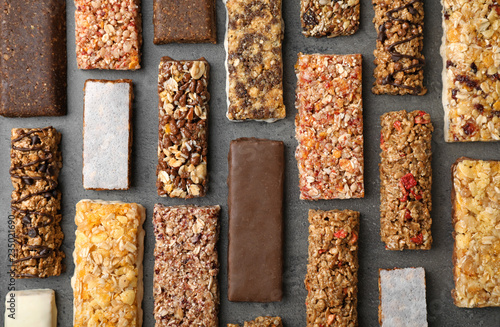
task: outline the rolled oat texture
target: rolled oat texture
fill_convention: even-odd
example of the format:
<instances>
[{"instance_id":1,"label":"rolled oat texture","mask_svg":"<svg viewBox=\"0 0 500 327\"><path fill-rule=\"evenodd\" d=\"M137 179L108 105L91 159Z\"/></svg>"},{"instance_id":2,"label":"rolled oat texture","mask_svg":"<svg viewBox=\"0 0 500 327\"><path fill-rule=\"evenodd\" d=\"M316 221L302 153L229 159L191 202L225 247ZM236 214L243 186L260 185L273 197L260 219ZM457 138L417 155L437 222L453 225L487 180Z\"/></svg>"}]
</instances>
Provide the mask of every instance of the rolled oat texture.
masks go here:
<instances>
[{"instance_id":1,"label":"rolled oat texture","mask_svg":"<svg viewBox=\"0 0 500 327\"><path fill-rule=\"evenodd\" d=\"M302 29L302 34L308 37L310 36L321 37L321 36L334 37L342 35L351 35L357 32L359 28L360 14L360 0L301 0L301 4L300 13Z\"/></svg>"},{"instance_id":2,"label":"rolled oat texture","mask_svg":"<svg viewBox=\"0 0 500 327\"><path fill-rule=\"evenodd\" d=\"M255 320L251 321L245 321L243 327L283 327L283 325L280 317L274 317L267 316L263 317L257 317ZM235 324L227 324L227 327L238 327L241 325Z\"/></svg>"}]
</instances>

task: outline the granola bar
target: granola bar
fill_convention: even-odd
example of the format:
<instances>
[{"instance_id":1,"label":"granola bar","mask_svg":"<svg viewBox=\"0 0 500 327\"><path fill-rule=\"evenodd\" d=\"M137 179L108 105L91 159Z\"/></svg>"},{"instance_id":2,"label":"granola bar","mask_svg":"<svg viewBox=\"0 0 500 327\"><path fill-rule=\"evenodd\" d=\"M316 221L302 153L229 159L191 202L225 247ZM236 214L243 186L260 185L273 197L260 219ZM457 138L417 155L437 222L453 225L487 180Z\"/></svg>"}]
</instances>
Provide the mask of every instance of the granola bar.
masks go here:
<instances>
[{"instance_id":1,"label":"granola bar","mask_svg":"<svg viewBox=\"0 0 500 327\"><path fill-rule=\"evenodd\" d=\"M153 290L154 302L154 315L156 322L156 327L169 326L197 326L214 327L218 326L219 291L217 277L219 269L218 256L216 246L220 229L218 221L220 206L212 206L201 207L193 206L182 206L166 207L158 203L154 209L153 222L156 241L155 249L154 284Z\"/></svg>"},{"instance_id":2,"label":"granola bar","mask_svg":"<svg viewBox=\"0 0 500 327\"><path fill-rule=\"evenodd\" d=\"M302 33L307 37L312 36L319 37L323 36L332 37L343 35L351 35L357 32L359 28L360 14L360 4L359 0L301 0L300 17L301 15Z\"/></svg>"},{"instance_id":3,"label":"granola bar","mask_svg":"<svg viewBox=\"0 0 500 327\"><path fill-rule=\"evenodd\" d=\"M432 221L430 214L432 207L431 189L432 179L432 170L431 161L432 157L431 146L433 127L429 114L423 111L416 111L408 112L402 111L389 112L381 116L381 137L380 146L381 150L380 177L381 181L380 186L381 238L388 250L419 249L430 249L432 244L431 227Z\"/></svg>"},{"instance_id":4,"label":"granola bar","mask_svg":"<svg viewBox=\"0 0 500 327\"><path fill-rule=\"evenodd\" d=\"M34 289L32 290L11 291L6 294L5 309L5 323L4 327L24 327L28 326L47 327L57 327L57 309L54 290L50 289Z\"/></svg>"},{"instance_id":5,"label":"granola bar","mask_svg":"<svg viewBox=\"0 0 500 327\"><path fill-rule=\"evenodd\" d=\"M500 18L500 4L495 0L471 1L442 0L443 6L443 42L441 48L441 55L443 59L443 93L442 98L445 115L445 141L450 142L483 141L500 141L500 58L497 41L500 36L498 25Z\"/></svg>"},{"instance_id":6,"label":"granola bar","mask_svg":"<svg viewBox=\"0 0 500 327\"><path fill-rule=\"evenodd\" d=\"M159 135L158 146L157 187L159 196L187 198L200 197L205 195L207 191L207 132L208 126L207 121L210 95L207 90L210 66L204 58L192 61L176 61L168 57L163 57L159 67L158 89L159 95Z\"/></svg>"},{"instance_id":7,"label":"granola bar","mask_svg":"<svg viewBox=\"0 0 500 327\"><path fill-rule=\"evenodd\" d=\"M299 174L300 198L310 200L360 198L364 197L364 180L363 139L361 55L323 55L319 54L307 55L300 53L296 67L297 78L296 105L298 112L295 122L298 145L295 155L298 163Z\"/></svg>"},{"instance_id":8,"label":"granola bar","mask_svg":"<svg viewBox=\"0 0 500 327\"><path fill-rule=\"evenodd\" d=\"M283 325L280 317L274 317L267 316L263 317L258 317L254 320L252 321L248 321L244 322L244 326L242 327L283 327ZM237 324L227 324L227 327L239 327L239 325Z\"/></svg>"},{"instance_id":9,"label":"granola bar","mask_svg":"<svg viewBox=\"0 0 500 327\"><path fill-rule=\"evenodd\" d=\"M500 294L498 290L500 282L500 161L485 161L466 158L459 158L452 167L453 182L452 193L452 200L453 208L452 212L454 231L453 236L455 240L453 254L455 288L451 291L456 306L469 308L495 306L500 306Z\"/></svg>"},{"instance_id":10,"label":"granola bar","mask_svg":"<svg viewBox=\"0 0 500 327\"><path fill-rule=\"evenodd\" d=\"M140 50L142 42L142 26L140 10L141 0L123 0L119 1L105 0L90 1L86 0L75 0L75 32L77 64L79 69L102 69L125 70L136 70L140 68Z\"/></svg>"},{"instance_id":11,"label":"granola bar","mask_svg":"<svg viewBox=\"0 0 500 327\"><path fill-rule=\"evenodd\" d=\"M423 43L424 5L424 0L372 0L375 11L374 23L378 34L376 50L374 52L376 68L374 72L375 82L372 90L373 94L410 95L423 95L428 91L423 85L425 59L422 53Z\"/></svg>"},{"instance_id":12,"label":"granola bar","mask_svg":"<svg viewBox=\"0 0 500 327\"><path fill-rule=\"evenodd\" d=\"M326 211L316 210L309 210L309 256L305 281L305 286L308 292L306 300L307 327L322 326L357 326L357 283L358 279L357 275L359 267L358 260L359 212L348 210L341 211L337 210Z\"/></svg>"},{"instance_id":13,"label":"granola bar","mask_svg":"<svg viewBox=\"0 0 500 327\"><path fill-rule=\"evenodd\" d=\"M138 327L142 326L143 273L144 231L142 225L145 219L145 208L139 204L134 203L112 202L97 200L83 200L77 203L75 221L77 227L74 254L75 271L71 281L74 296L73 305L74 309L73 327L94 326L123 326Z\"/></svg>"},{"instance_id":14,"label":"granola bar","mask_svg":"<svg viewBox=\"0 0 500 327\"><path fill-rule=\"evenodd\" d=\"M15 232L14 252L12 258L12 272L16 278L42 278L60 275L63 270L62 259L66 256L60 248L64 236L59 224L61 220L61 193L58 188L58 178L62 163L62 158L59 146L61 134L52 127L37 129L29 129L17 128L12 130L11 141L11 163L9 172L14 189L12 193L11 207L14 218Z\"/></svg>"},{"instance_id":15,"label":"granola bar","mask_svg":"<svg viewBox=\"0 0 500 327\"><path fill-rule=\"evenodd\" d=\"M249 120L257 120L271 122L285 118L286 114L283 97L282 77L283 73L282 52L282 43L284 26L281 13L282 0L225 0L227 11L227 25L225 45L226 50L227 90L228 109L227 114L228 119L232 121Z\"/></svg>"}]
</instances>

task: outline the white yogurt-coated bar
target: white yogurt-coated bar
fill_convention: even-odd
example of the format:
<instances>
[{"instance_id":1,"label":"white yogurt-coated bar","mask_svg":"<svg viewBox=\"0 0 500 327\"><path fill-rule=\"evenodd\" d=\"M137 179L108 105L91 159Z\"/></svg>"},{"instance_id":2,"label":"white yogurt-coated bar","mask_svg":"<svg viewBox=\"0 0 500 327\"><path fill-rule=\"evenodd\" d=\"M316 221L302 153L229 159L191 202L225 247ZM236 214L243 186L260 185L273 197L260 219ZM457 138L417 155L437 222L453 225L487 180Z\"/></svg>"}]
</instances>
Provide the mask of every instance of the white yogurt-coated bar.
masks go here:
<instances>
[{"instance_id":1,"label":"white yogurt-coated bar","mask_svg":"<svg viewBox=\"0 0 500 327\"><path fill-rule=\"evenodd\" d=\"M43 327L57 327L57 309L55 299L55 292L50 289L37 289L33 290L12 291L6 294L5 309L5 323L4 327L26 327L30 326Z\"/></svg>"}]
</instances>

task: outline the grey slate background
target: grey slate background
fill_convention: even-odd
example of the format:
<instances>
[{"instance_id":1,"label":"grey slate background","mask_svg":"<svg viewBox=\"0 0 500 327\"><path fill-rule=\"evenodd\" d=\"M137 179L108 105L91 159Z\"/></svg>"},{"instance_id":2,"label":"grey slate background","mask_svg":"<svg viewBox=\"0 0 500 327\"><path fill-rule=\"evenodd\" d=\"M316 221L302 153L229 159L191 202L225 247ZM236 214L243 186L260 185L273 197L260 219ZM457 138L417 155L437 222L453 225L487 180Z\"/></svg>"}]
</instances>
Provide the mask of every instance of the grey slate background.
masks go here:
<instances>
[{"instance_id":1,"label":"grey slate background","mask_svg":"<svg viewBox=\"0 0 500 327\"><path fill-rule=\"evenodd\" d=\"M280 315L287 327L305 326L305 290L303 282L306 271L308 226L307 209L353 209L361 212L359 291L359 326L378 326L378 268L421 266L426 269L428 317L429 326L500 326L500 308L461 309L454 306L450 294L453 287L452 270L452 237L450 193L451 186L450 165L462 155L483 159L500 159L500 143L446 144L443 140L443 115L441 103L441 61L439 50L441 34L441 6L438 0L426 0L424 53L427 59L425 81L429 90L426 96L374 96L370 91L373 80L373 56L376 34L372 21L374 14L370 0L362 0L361 29L353 36L330 39L305 38L301 33L299 14L300 0L283 0L283 14L285 22L284 57L284 89L287 119L271 124L251 122L237 124L229 122L225 116L226 109L224 51L225 8L221 0L217 0L218 44L191 44L153 45L152 0L142 0L144 45L141 70L133 72L81 71L76 68L74 34L74 3L67 0L68 67L68 115L63 117L14 119L0 118L0 213L4 222L0 227L0 273L1 323L3 319L4 301L9 281L7 263L7 224L11 187L9 173L10 129L16 127L41 127L52 125L62 133L63 166L60 181L63 198L63 227L67 270L61 276L42 280L18 280L15 284L16 289L48 288L56 289L59 326L72 326L72 293L70 282L74 267L71 257L74 245L74 225L75 204L83 198L137 202L147 207L144 271L144 327L154 326L152 290L154 239L151 220L153 205L158 202L167 205L187 204L206 205L218 204L222 206L219 252L220 256L220 326L252 319L259 315ZM298 52L310 53L363 54L366 198L362 199L309 202L299 200L297 169L294 154L296 143L294 136L294 91L296 82L294 67ZM227 156L230 139L252 136L281 140L286 144L286 186L284 212L285 239L284 250L284 299L278 303L232 303L227 300ZM379 118L385 111L422 109L430 112L436 130L433 137L433 246L431 251L388 252L379 238ZM209 192L205 198L186 200L159 198L155 186L157 134L157 71L160 58L166 55L179 59L196 59L203 55L212 66L210 83L211 101L209 147ZM132 157L132 188L128 191L84 191L81 180L82 162L82 133L83 83L88 78L116 79L129 77L134 81L135 96L133 125L134 135Z\"/></svg>"}]
</instances>

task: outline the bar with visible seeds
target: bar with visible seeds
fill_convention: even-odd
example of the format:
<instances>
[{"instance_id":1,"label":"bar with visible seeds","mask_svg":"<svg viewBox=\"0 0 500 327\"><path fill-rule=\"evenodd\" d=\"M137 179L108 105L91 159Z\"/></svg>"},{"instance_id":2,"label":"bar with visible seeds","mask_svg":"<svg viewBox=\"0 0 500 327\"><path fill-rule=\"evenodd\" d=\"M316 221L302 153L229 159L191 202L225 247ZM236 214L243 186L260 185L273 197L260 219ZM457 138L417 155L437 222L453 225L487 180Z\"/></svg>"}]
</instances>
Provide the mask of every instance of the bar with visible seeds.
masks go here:
<instances>
[{"instance_id":1,"label":"bar with visible seeds","mask_svg":"<svg viewBox=\"0 0 500 327\"><path fill-rule=\"evenodd\" d=\"M305 281L305 286L308 292L306 303L307 327L324 326L358 326L357 312L358 255L359 212L348 210L341 211L337 210L326 211L316 210L309 210L309 256Z\"/></svg>"},{"instance_id":2,"label":"bar with visible seeds","mask_svg":"<svg viewBox=\"0 0 500 327\"><path fill-rule=\"evenodd\" d=\"M227 72L226 87L228 107L227 118L232 121L253 120L271 122L285 118L286 112L283 100L283 82L282 42L284 31L281 8L283 0L258 0L254 1L242 0L225 0L227 12L227 25L225 45L226 51L226 68Z\"/></svg>"},{"instance_id":3,"label":"bar with visible seeds","mask_svg":"<svg viewBox=\"0 0 500 327\"><path fill-rule=\"evenodd\" d=\"M432 243L431 228L432 220L430 214L432 207L431 187L432 183L432 157L431 146L433 127L429 114L423 111L415 111L409 112L402 110L387 113L381 116L381 135L380 146L381 150L380 177L380 214L380 232L382 241L386 244L386 249L391 250L416 249L430 249Z\"/></svg>"},{"instance_id":4,"label":"bar with visible seeds","mask_svg":"<svg viewBox=\"0 0 500 327\"><path fill-rule=\"evenodd\" d=\"M350 55L323 55L319 54L305 55L300 53L295 67L297 76L296 105L298 112L295 122L298 145L295 155L298 163L299 174L300 198L309 200L363 198L364 192L363 126L362 107L362 58L360 54Z\"/></svg>"},{"instance_id":5,"label":"bar with visible seeds","mask_svg":"<svg viewBox=\"0 0 500 327\"><path fill-rule=\"evenodd\" d=\"M487 307L500 307L500 294L498 290L500 283L500 161L490 161L476 160L462 157L458 159L452 167L453 186L452 191L452 220L454 229L453 270L455 286L451 293L456 306L468 308Z\"/></svg>"},{"instance_id":6,"label":"bar with visible seeds","mask_svg":"<svg viewBox=\"0 0 500 327\"><path fill-rule=\"evenodd\" d=\"M283 327L282 321L280 317L276 317L267 316L263 317L257 317L255 320L251 321L245 321L243 327ZM241 325L235 324L227 324L227 327L238 327Z\"/></svg>"},{"instance_id":7,"label":"bar with visible seeds","mask_svg":"<svg viewBox=\"0 0 500 327\"><path fill-rule=\"evenodd\" d=\"M158 88L159 96L159 124L157 183L158 195L163 196L186 198L200 197L205 195L207 191L207 154L208 146L207 142L208 116L210 95L207 88L208 84L210 66L203 57L198 60L178 61L163 56L159 68Z\"/></svg>"},{"instance_id":8,"label":"bar with visible seeds","mask_svg":"<svg viewBox=\"0 0 500 327\"><path fill-rule=\"evenodd\" d=\"M30 129L18 128L12 129L11 140L11 163L9 171L14 189L12 193L11 206L14 225L14 251L11 257L12 263L11 272L17 278L42 278L60 275L64 269L62 261L65 256L64 252L60 249L64 236L60 226L61 216L61 193L58 187L58 181L59 173L62 167L62 158L59 146L61 139L61 134L52 127Z\"/></svg>"},{"instance_id":9,"label":"bar with visible seeds","mask_svg":"<svg viewBox=\"0 0 500 327\"><path fill-rule=\"evenodd\" d=\"M375 81L372 90L373 94L410 95L423 95L428 91L423 84L425 59L422 53L423 46L424 0L372 0L375 12L374 24L378 34L374 54L376 67L374 73Z\"/></svg>"},{"instance_id":10,"label":"bar with visible seeds","mask_svg":"<svg viewBox=\"0 0 500 327\"><path fill-rule=\"evenodd\" d=\"M191 206L181 206L167 207L157 203L154 209L153 220L154 232L156 240L154 253L155 257L153 286L155 327L170 326L199 326L214 327L218 326L219 294L217 275L219 270L218 255L216 245L219 235L219 225L218 218L220 210L219 206L207 206L203 207Z\"/></svg>"},{"instance_id":11,"label":"bar with visible seeds","mask_svg":"<svg viewBox=\"0 0 500 327\"><path fill-rule=\"evenodd\" d=\"M472 1L464 2L453 0L442 0L443 6L443 34L441 50L441 55L443 59L443 91L442 98L445 117L445 127L444 136L446 142L493 141L500 141L500 58L497 41L500 37L500 30L497 25L500 20L500 4L495 0Z\"/></svg>"},{"instance_id":12,"label":"bar with visible seeds","mask_svg":"<svg viewBox=\"0 0 500 327\"><path fill-rule=\"evenodd\" d=\"M142 310L143 288L143 271L144 237L145 233L142 226L145 219L146 210L141 204L112 201L90 200L81 200L76 205L76 211L75 222L77 227L76 231L75 248L73 255L75 270L71 282L73 293L73 326L80 327L93 325L98 326L108 325L138 327L142 326L143 314Z\"/></svg>"},{"instance_id":13,"label":"bar with visible seeds","mask_svg":"<svg viewBox=\"0 0 500 327\"><path fill-rule=\"evenodd\" d=\"M301 5L300 12L302 28L302 34L308 37L310 36L321 37L321 36L334 37L344 35L351 35L357 32L359 28L360 16L360 0L301 0Z\"/></svg>"},{"instance_id":14,"label":"bar with visible seeds","mask_svg":"<svg viewBox=\"0 0 500 327\"><path fill-rule=\"evenodd\" d=\"M136 70L140 68L140 51L142 43L142 26L140 8L141 0L125 0L121 1L105 0L92 1L84 0L75 0L75 33L77 65L79 69Z\"/></svg>"}]
</instances>

